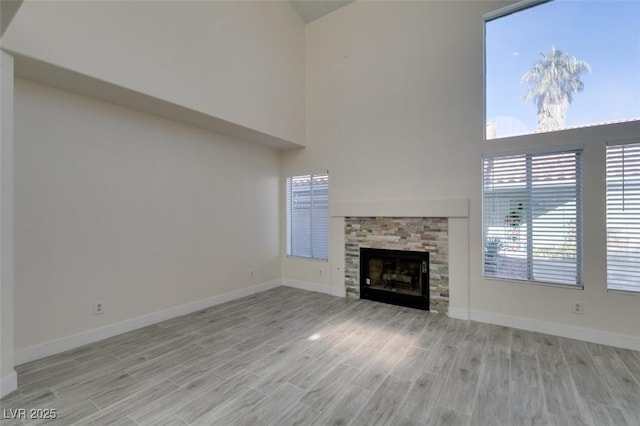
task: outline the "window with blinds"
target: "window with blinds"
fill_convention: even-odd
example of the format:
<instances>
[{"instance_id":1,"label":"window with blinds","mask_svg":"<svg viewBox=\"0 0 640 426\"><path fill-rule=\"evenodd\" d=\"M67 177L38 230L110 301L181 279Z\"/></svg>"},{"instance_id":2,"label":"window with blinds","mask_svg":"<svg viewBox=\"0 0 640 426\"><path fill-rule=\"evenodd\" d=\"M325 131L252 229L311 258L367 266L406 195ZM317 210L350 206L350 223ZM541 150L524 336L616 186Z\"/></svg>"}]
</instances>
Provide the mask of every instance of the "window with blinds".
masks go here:
<instances>
[{"instance_id":1,"label":"window with blinds","mask_svg":"<svg viewBox=\"0 0 640 426\"><path fill-rule=\"evenodd\" d=\"M606 152L606 175L607 195L606 199L607 249L607 283L608 289L640 292L640 138L630 143L609 143Z\"/></svg>"},{"instance_id":2,"label":"window with blinds","mask_svg":"<svg viewBox=\"0 0 640 426\"><path fill-rule=\"evenodd\" d=\"M483 165L483 277L500 278L576 286L581 285L582 231L581 169L582 161L581 149L561 152L484 157Z\"/></svg>"},{"instance_id":3,"label":"window with blinds","mask_svg":"<svg viewBox=\"0 0 640 426\"><path fill-rule=\"evenodd\" d=\"M299 257L328 260L328 227L329 223L328 208L328 173L305 175L286 177L286 199L287 223L286 227L287 235L287 256Z\"/></svg>"}]
</instances>

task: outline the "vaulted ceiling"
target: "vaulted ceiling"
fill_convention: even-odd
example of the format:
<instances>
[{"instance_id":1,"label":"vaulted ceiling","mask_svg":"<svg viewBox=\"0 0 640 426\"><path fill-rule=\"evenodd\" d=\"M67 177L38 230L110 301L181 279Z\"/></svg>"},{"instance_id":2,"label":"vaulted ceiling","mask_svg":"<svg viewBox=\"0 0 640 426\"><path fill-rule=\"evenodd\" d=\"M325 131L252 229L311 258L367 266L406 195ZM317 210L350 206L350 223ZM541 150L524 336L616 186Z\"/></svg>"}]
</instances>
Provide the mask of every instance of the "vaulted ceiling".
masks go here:
<instances>
[{"instance_id":1,"label":"vaulted ceiling","mask_svg":"<svg viewBox=\"0 0 640 426\"><path fill-rule=\"evenodd\" d=\"M4 33L9 24L21 5L23 0L0 0L0 36Z\"/></svg>"},{"instance_id":2,"label":"vaulted ceiling","mask_svg":"<svg viewBox=\"0 0 640 426\"><path fill-rule=\"evenodd\" d=\"M338 9L354 1L355 0L338 1L340 0L290 0L290 2L298 14L305 23L309 23Z\"/></svg>"}]
</instances>

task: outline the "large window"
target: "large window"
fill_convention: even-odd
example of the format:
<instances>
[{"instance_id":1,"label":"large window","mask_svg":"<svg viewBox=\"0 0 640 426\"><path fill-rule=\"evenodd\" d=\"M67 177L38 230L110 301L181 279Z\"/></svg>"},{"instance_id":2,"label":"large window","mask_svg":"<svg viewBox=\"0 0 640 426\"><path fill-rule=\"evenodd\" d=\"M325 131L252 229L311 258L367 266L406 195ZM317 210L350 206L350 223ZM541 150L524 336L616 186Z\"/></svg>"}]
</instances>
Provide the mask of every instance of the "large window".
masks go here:
<instances>
[{"instance_id":1,"label":"large window","mask_svg":"<svg viewBox=\"0 0 640 426\"><path fill-rule=\"evenodd\" d=\"M634 143L608 143L606 156L607 188L607 280L609 289L640 292L640 138Z\"/></svg>"},{"instance_id":2,"label":"large window","mask_svg":"<svg viewBox=\"0 0 640 426\"><path fill-rule=\"evenodd\" d=\"M286 178L287 241L287 256L328 260L328 173L292 176Z\"/></svg>"},{"instance_id":3,"label":"large window","mask_svg":"<svg viewBox=\"0 0 640 426\"><path fill-rule=\"evenodd\" d=\"M484 245L483 272L484 277L532 281L575 286L581 285L582 223L581 174L582 155L580 149L553 153L484 157L483 162L483 238Z\"/></svg>"},{"instance_id":4,"label":"large window","mask_svg":"<svg viewBox=\"0 0 640 426\"><path fill-rule=\"evenodd\" d=\"M491 139L526 134L605 124L640 119L640 23L640 1L591 1L557 0L548 2L532 1L519 3L485 17L485 46L486 138Z\"/></svg>"}]
</instances>

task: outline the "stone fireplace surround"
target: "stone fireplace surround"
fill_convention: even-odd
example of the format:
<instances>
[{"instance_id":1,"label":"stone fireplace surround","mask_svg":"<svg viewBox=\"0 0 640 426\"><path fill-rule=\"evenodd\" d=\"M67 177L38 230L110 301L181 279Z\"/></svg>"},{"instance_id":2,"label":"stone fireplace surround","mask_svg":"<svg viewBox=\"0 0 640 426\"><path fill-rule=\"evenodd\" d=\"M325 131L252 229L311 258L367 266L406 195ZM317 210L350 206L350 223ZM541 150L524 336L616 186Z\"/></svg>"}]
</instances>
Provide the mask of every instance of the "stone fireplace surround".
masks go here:
<instances>
[{"instance_id":1,"label":"stone fireplace surround","mask_svg":"<svg viewBox=\"0 0 640 426\"><path fill-rule=\"evenodd\" d=\"M430 274L430 297L432 310L446 313L450 316L466 318L468 314L469 291L468 282L468 229L469 199L431 199L429 200L380 200L345 202L335 202L331 204L332 236L331 251L338 264L335 270L336 275L344 284L344 294L348 297L359 297L359 266L359 247L383 248L420 251L429 251L431 260L436 257L438 266Z\"/></svg>"},{"instance_id":2,"label":"stone fireplace surround","mask_svg":"<svg viewBox=\"0 0 640 426\"><path fill-rule=\"evenodd\" d=\"M345 284L347 297L360 298L360 248L370 248L422 252L429 252L430 311L447 313L449 301L449 279L448 230L448 218L412 217L379 217L345 217Z\"/></svg>"}]
</instances>

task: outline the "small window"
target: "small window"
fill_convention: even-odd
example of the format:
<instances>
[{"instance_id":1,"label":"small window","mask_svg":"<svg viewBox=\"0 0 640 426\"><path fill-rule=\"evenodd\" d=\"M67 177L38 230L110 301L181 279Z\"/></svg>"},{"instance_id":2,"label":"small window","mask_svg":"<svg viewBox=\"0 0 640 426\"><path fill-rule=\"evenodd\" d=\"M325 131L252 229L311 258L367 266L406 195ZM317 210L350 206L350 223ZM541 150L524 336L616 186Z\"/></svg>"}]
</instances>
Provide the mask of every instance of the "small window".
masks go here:
<instances>
[{"instance_id":1,"label":"small window","mask_svg":"<svg viewBox=\"0 0 640 426\"><path fill-rule=\"evenodd\" d=\"M640 1L581 1L561 0L542 2L533 0L517 3L485 16L485 111L487 140L526 134L548 132L571 128L601 125L626 121L640 120L640 80L637 73L640 68Z\"/></svg>"},{"instance_id":2,"label":"small window","mask_svg":"<svg viewBox=\"0 0 640 426\"><path fill-rule=\"evenodd\" d=\"M574 150L554 153L512 155L506 156L485 157L483 167L483 273L483 277L543 282L564 285L579 286L581 282L581 257L582 251L581 150Z\"/></svg>"},{"instance_id":3,"label":"small window","mask_svg":"<svg viewBox=\"0 0 640 426\"><path fill-rule=\"evenodd\" d=\"M286 178L287 242L287 256L328 260L328 173L308 175L292 176Z\"/></svg>"},{"instance_id":4,"label":"small window","mask_svg":"<svg viewBox=\"0 0 640 426\"><path fill-rule=\"evenodd\" d=\"M640 292L640 138L630 143L609 143L606 150L607 218L607 281L608 289Z\"/></svg>"}]
</instances>

